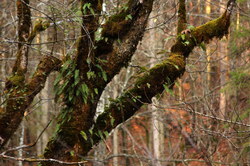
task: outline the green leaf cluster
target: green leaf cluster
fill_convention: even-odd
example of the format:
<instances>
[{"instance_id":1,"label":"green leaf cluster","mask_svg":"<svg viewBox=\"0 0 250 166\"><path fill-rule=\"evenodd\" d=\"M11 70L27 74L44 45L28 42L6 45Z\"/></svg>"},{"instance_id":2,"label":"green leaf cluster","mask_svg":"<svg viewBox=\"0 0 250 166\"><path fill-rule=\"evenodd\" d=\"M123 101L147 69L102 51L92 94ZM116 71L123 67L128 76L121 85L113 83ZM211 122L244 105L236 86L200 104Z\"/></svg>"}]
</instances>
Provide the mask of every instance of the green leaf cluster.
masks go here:
<instances>
[{"instance_id":1,"label":"green leaf cluster","mask_svg":"<svg viewBox=\"0 0 250 166\"><path fill-rule=\"evenodd\" d=\"M91 14L94 15L95 15L95 13L92 7L91 8L91 3L85 3L82 8L83 11L84 12L82 13L86 15L89 10Z\"/></svg>"},{"instance_id":2,"label":"green leaf cluster","mask_svg":"<svg viewBox=\"0 0 250 166\"><path fill-rule=\"evenodd\" d=\"M56 102L58 99L62 101L67 105L74 104L77 102L76 99L77 97L81 97L84 102L87 103L87 101L89 94L90 91L89 88L85 82L84 82L79 73L79 69L76 68L76 64L74 60L70 59L63 64L63 65L58 76L57 77L54 83L55 95ZM90 73L89 77L93 76Z\"/></svg>"}]
</instances>

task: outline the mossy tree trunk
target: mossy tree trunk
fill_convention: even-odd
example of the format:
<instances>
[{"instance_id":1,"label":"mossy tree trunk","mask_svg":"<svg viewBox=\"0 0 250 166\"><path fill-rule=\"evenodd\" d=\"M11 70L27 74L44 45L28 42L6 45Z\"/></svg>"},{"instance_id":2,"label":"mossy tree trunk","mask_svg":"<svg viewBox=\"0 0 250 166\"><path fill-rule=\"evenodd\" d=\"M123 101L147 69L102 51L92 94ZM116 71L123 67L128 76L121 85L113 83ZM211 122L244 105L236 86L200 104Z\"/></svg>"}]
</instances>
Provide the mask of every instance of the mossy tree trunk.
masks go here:
<instances>
[{"instance_id":1,"label":"mossy tree trunk","mask_svg":"<svg viewBox=\"0 0 250 166\"><path fill-rule=\"evenodd\" d=\"M12 75L7 78L5 87L6 99L3 106L0 109L0 148L2 148L17 129L21 122L25 111L31 103L36 95L42 90L47 77L52 71L57 70L62 61L52 56L46 56L42 59L38 65L36 70L33 76L27 78L26 74L27 72L28 60L29 44L31 43L35 36L34 36L38 31L42 31L46 29L48 25L41 22L33 27L35 28L30 32L31 26L31 14L29 4L29 0L17 0L16 3L17 8L18 24L18 42L19 40L18 49L16 55L16 61L13 67Z\"/></svg>"},{"instance_id":2,"label":"mossy tree trunk","mask_svg":"<svg viewBox=\"0 0 250 166\"><path fill-rule=\"evenodd\" d=\"M49 142L45 151L44 158L51 158L63 161L80 161L91 149L96 144L118 125L133 116L138 109L145 103L150 103L152 97L163 91L165 87L172 88L177 78L182 76L185 70L185 60L189 55L193 48L200 45L204 42L207 43L214 37L220 38L227 34L230 21L230 16L235 0L229 0L227 8L225 12L222 16L203 25L186 31L186 19L185 0L180 0L179 11L178 31L175 44L171 48L171 52L166 60L150 69L143 74L130 89L128 89L118 98L111 103L97 119L94 124L94 117L99 98L107 85L120 70L122 67L126 67L136 49L138 42L142 39L153 4L154 0L129 0L125 8L118 13L110 17L102 27L101 39L98 42L95 38L95 33L98 29L99 25L99 20L102 4L102 0L90 1L92 0L81 0L81 7L83 15L81 29L81 33L78 44L76 56L67 56L64 63L60 60L52 56L45 56L39 64L34 74L31 78L26 78L27 65L28 61L28 45L37 33L46 29L49 25L41 23L30 32L31 27L29 0L17 0L17 11L20 24L19 31L19 39L20 43L25 43L18 46L17 59L12 75L7 81L6 92L10 95L6 100L6 106L0 110L0 143L2 148L20 124L24 114L24 112L34 99L35 95L41 91L48 76L52 71L58 70L61 77L57 82L58 88L57 97L65 104L59 116L58 125L55 135ZM43 162L42 165L59 165L59 163L53 162Z\"/></svg>"}]
</instances>

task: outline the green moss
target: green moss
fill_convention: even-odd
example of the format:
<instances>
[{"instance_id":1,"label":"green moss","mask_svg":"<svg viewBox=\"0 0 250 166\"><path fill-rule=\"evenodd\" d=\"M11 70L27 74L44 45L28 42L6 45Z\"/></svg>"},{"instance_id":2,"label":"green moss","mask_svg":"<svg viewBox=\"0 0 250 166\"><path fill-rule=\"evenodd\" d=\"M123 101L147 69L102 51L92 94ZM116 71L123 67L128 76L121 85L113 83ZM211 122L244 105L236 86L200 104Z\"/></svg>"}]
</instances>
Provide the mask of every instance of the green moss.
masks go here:
<instances>
[{"instance_id":1,"label":"green moss","mask_svg":"<svg viewBox=\"0 0 250 166\"><path fill-rule=\"evenodd\" d=\"M187 21L186 20L186 11L185 4L185 0L180 0L180 2L178 12L179 16L177 17L179 17L178 21L177 34L181 33L182 30L186 29L187 24L186 26Z\"/></svg>"},{"instance_id":2,"label":"green moss","mask_svg":"<svg viewBox=\"0 0 250 166\"><path fill-rule=\"evenodd\" d=\"M109 107L105 109L104 113L103 113L98 117L94 131L99 131L97 130L105 131L109 131L117 125L123 122L133 115L143 103L150 102L151 97L155 96L158 93L162 92L164 89L163 84L165 83L171 88L174 84L175 79L183 74L185 69L185 57L181 55L176 54L172 54L168 59L159 64L152 68L148 71L144 73L144 75L138 78L135 84L134 88L130 89L120 97L112 101ZM113 118L113 123L112 121Z\"/></svg>"},{"instance_id":3,"label":"green moss","mask_svg":"<svg viewBox=\"0 0 250 166\"><path fill-rule=\"evenodd\" d=\"M105 25L103 26L102 35L103 37L114 38L122 37L123 35L124 34L129 30L130 26L129 26L131 21L130 20L126 20L126 17L129 13L125 11L123 11L118 14L114 15L113 16L109 18Z\"/></svg>"},{"instance_id":4,"label":"green moss","mask_svg":"<svg viewBox=\"0 0 250 166\"><path fill-rule=\"evenodd\" d=\"M186 35L185 36L185 40L182 39L180 34L179 36L178 34L177 39L177 40L175 44L171 47L171 52L174 54L178 54L186 56L184 57L188 57L188 56L193 49L195 45L196 47L196 42L194 38L190 36Z\"/></svg>"},{"instance_id":5,"label":"green moss","mask_svg":"<svg viewBox=\"0 0 250 166\"><path fill-rule=\"evenodd\" d=\"M23 83L25 79L26 78L22 75L15 75L8 78L8 80L14 85L20 86L24 84Z\"/></svg>"},{"instance_id":6,"label":"green moss","mask_svg":"<svg viewBox=\"0 0 250 166\"><path fill-rule=\"evenodd\" d=\"M159 81L155 79L155 77L163 75L162 71L163 72L168 72L168 74L163 74L168 76L164 79L164 83L163 81L162 84L169 81L170 78L171 80L177 75L179 75L176 73L183 73L185 68L185 63L184 56L177 54L171 54L169 58L161 63L156 65L147 72L143 77L140 78L139 77L135 86L138 87L145 86L143 87L148 88L147 84L154 85L154 81L155 82ZM152 82L147 82L150 81Z\"/></svg>"},{"instance_id":7,"label":"green moss","mask_svg":"<svg viewBox=\"0 0 250 166\"><path fill-rule=\"evenodd\" d=\"M193 30L192 34L195 38L198 44L199 44L204 41L206 43L207 43L214 37L221 38L225 35L228 34L228 29L230 24L229 17L228 19L224 13L222 16L216 19L210 21L205 24L198 27Z\"/></svg>"},{"instance_id":8,"label":"green moss","mask_svg":"<svg viewBox=\"0 0 250 166\"><path fill-rule=\"evenodd\" d=\"M180 34L177 36L176 43L171 47L171 51L172 53L184 55L186 58L189 55L195 46L199 45L203 42L207 43L215 37L220 39L221 38L225 35L228 34L228 30L230 22L229 23L229 18L226 18L226 16L224 13L222 16L218 18L208 22L205 24L195 28L193 28L190 34Z\"/></svg>"},{"instance_id":9,"label":"green moss","mask_svg":"<svg viewBox=\"0 0 250 166\"><path fill-rule=\"evenodd\" d=\"M34 27L32 31L29 36L28 41L31 42L33 40L37 33L38 33L47 29L49 26L50 25L49 22L44 21L44 22L41 20L37 21L37 22Z\"/></svg>"}]
</instances>

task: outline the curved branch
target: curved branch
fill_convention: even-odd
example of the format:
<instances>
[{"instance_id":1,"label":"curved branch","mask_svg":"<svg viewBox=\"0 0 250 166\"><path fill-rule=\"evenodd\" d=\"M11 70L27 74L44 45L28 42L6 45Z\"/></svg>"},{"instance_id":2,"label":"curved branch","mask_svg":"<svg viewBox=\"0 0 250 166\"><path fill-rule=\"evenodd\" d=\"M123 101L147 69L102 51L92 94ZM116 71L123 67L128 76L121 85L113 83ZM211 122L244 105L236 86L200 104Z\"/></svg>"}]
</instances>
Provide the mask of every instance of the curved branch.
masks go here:
<instances>
[{"instance_id":1,"label":"curved branch","mask_svg":"<svg viewBox=\"0 0 250 166\"><path fill-rule=\"evenodd\" d=\"M228 30L230 25L230 15L228 15L228 10L226 10L223 15L216 19L210 21L206 23L191 30L190 33L184 34L181 34L177 36L177 41L171 48L171 52L177 53L185 56L186 57L190 54L194 47L197 46L201 45L203 42L207 43L214 38L219 38L220 40L223 36L228 34ZM184 39L183 36L184 35Z\"/></svg>"},{"instance_id":2,"label":"curved branch","mask_svg":"<svg viewBox=\"0 0 250 166\"><path fill-rule=\"evenodd\" d=\"M11 82L15 83L6 93L8 94L8 98L6 100L6 106L4 109L0 109L0 148L5 145L10 138L16 130L20 124L23 118L25 110L26 110L33 100L34 98L43 88L47 78L51 72L56 70L60 67L61 61L58 59L52 56L45 56L40 62L37 68L35 73L31 79L28 84L23 84L23 82L19 80L20 78L16 76L12 78L14 80Z\"/></svg>"},{"instance_id":3,"label":"curved branch","mask_svg":"<svg viewBox=\"0 0 250 166\"><path fill-rule=\"evenodd\" d=\"M35 24L35 25L28 38L28 44L31 44L33 40L39 32L41 32L47 29L50 25L50 23L48 22L44 22L40 20Z\"/></svg>"},{"instance_id":4,"label":"curved branch","mask_svg":"<svg viewBox=\"0 0 250 166\"><path fill-rule=\"evenodd\" d=\"M154 0L144 0L142 4L137 0L136 1L130 0L129 2L130 8L129 12L125 11L119 14L123 16L120 18L119 16L118 22L113 22L114 26L122 26L119 28L117 37L105 31L102 33L109 36L112 40L109 38L107 42L101 41L97 47L96 51L100 54L99 59L105 62L100 64L102 68L107 74L107 80L99 79L98 84L100 93L104 89L107 83L119 72L122 67L126 67L131 59L134 53L139 42L142 38L146 27L148 18L152 8ZM131 20L126 21L125 17L129 14L133 17ZM116 18L117 16L113 16Z\"/></svg>"},{"instance_id":5,"label":"curved branch","mask_svg":"<svg viewBox=\"0 0 250 166\"><path fill-rule=\"evenodd\" d=\"M44 57L40 62L38 65L36 70L33 76L30 81L29 81L27 85L28 89L28 93L31 100L33 100L34 96L36 95L43 89L47 78L52 71L58 71L62 63L63 62L59 59L53 56L44 56Z\"/></svg>"},{"instance_id":6,"label":"curved branch","mask_svg":"<svg viewBox=\"0 0 250 166\"><path fill-rule=\"evenodd\" d=\"M89 151L91 148L91 140L95 144L99 142L102 138L99 133L109 132L121 123L125 121L135 114L143 104L147 103L151 103L151 98L156 95L162 92L164 89L163 83L169 88L172 88L174 84L175 80L183 74L185 70L185 57L182 55L172 54L168 59L152 68L147 72L140 78L138 78L133 88L124 93L123 95L112 102L109 107L105 109L104 113L101 114L97 119L93 129L93 133L91 138L87 140L82 141L83 146Z\"/></svg>"},{"instance_id":7,"label":"curved branch","mask_svg":"<svg viewBox=\"0 0 250 166\"><path fill-rule=\"evenodd\" d=\"M184 73L185 69L185 60L193 49L197 45L204 41L207 42L215 37L220 38L228 33L230 15L228 15L226 11L222 16L203 25L194 29L191 36L187 36L187 40L191 42L187 46L183 42L181 38L177 38L176 43L172 46L171 51L171 56L167 60L151 69L140 78L137 81L134 87L126 92L120 97L112 102L108 108L98 117L93 130L94 134L88 133L91 137L87 141L83 141L83 146L91 150L91 143L88 141L92 141L96 144L103 138L97 133L104 132L109 132L121 123L125 121L135 114L138 109L145 103L150 103L152 97L162 92L164 89L163 85L167 83L167 86L171 88L174 84L176 79Z\"/></svg>"}]
</instances>

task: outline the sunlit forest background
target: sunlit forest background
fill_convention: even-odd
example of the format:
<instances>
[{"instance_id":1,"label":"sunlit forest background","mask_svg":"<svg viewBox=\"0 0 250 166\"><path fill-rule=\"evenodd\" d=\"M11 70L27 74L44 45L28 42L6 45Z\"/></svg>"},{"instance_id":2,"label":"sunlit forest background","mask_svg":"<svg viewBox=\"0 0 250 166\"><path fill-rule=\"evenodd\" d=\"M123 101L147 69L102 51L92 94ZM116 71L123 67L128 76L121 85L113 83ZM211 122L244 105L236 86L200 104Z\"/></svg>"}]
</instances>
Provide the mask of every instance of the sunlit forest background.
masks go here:
<instances>
[{"instance_id":1,"label":"sunlit forest background","mask_svg":"<svg viewBox=\"0 0 250 166\"><path fill-rule=\"evenodd\" d=\"M250 0L239 0L233 14L229 34L221 39L214 39L209 45L202 45L194 50L187 60L186 73L180 78L172 89L166 87L165 91L152 99L152 104L145 104L137 114L119 126L105 139L89 153L88 157L92 162L88 165L97 166L147 166L206 165L205 158L214 165L234 165L245 166L250 165L250 39ZM106 88L101 98L97 111L101 113L108 104L134 83L135 78L139 77L140 73L160 62L167 57L171 46L174 42L176 33L178 0L157 0L151 13L143 39L138 46L130 64L119 73ZM41 54L52 54L57 57L62 57L75 52L77 39L80 32L79 25L80 20L79 2L75 0L32 0L30 4L32 12L32 20L37 22L50 18L57 23L37 35L31 46L30 52L29 73L31 74L41 58ZM21 158L38 158L42 156L47 143L55 131L58 112L61 106L54 101L54 81L58 75L56 71L48 77L45 87L25 113L25 118L19 128L6 147L15 147L32 144L29 148L21 149L8 154ZM16 32L17 24L15 0L0 0L0 103L4 105L5 92L4 88L6 77L10 74L15 58L18 41ZM226 0L186 0L188 27L198 26L221 15L225 9ZM102 17L103 21L110 15L122 8L126 0L104 0ZM17 160L0 160L0 165L13 166L31 166L36 164L29 162L21 162Z\"/></svg>"}]
</instances>

